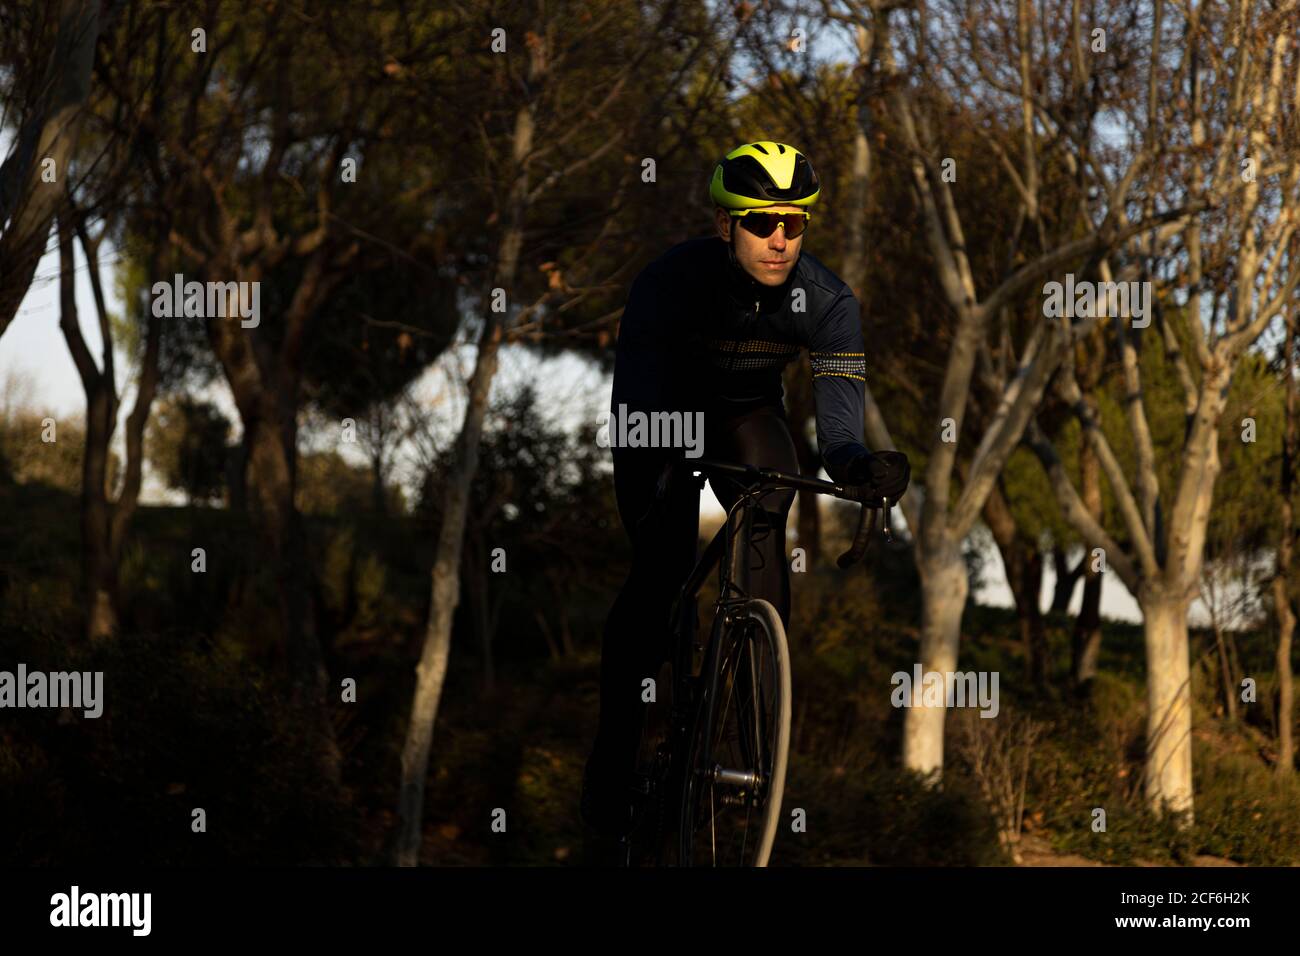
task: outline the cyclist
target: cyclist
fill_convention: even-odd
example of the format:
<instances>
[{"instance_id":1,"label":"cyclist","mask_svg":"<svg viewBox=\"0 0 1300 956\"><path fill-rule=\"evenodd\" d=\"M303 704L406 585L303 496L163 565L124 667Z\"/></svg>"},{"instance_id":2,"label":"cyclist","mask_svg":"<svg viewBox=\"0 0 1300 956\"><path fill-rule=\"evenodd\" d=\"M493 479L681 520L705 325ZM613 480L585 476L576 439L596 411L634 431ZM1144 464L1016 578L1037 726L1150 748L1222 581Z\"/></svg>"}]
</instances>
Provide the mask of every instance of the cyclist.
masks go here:
<instances>
[{"instance_id":1,"label":"cyclist","mask_svg":"<svg viewBox=\"0 0 1300 956\"><path fill-rule=\"evenodd\" d=\"M782 369L806 348L812 365L818 445L831 480L868 485L895 501L907 488L910 467L901 452L871 453L863 444L865 351L858 304L851 290L816 258L801 249L812 206L820 195L819 181L805 155L788 145L762 140L735 148L714 168L710 189L718 235L682 242L645 268L633 283L619 329L611 404L614 415L664 413L703 414L703 456L798 473L799 467L783 405ZM632 569L607 618L602 645L599 728L584 774L581 809L585 821L604 837L621 838L630 830L635 808L631 784L644 715L642 680L656 676L669 651L671 606L696 560L699 492L673 464L684 456L681 448L615 446L613 451L617 505L633 550ZM788 626L790 597L784 528L794 492L768 494L755 525L749 575L751 594L770 601ZM737 489L715 480L713 490L725 508L736 500Z\"/></svg>"}]
</instances>

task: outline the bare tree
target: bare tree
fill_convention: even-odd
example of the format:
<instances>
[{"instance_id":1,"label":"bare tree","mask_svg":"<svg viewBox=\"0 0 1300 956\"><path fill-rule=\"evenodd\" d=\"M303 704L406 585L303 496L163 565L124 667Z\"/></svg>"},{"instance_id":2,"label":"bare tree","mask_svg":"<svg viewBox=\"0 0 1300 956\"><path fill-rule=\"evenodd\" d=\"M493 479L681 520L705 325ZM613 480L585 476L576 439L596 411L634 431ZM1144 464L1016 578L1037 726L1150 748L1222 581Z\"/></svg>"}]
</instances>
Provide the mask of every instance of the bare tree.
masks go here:
<instances>
[{"instance_id":1,"label":"bare tree","mask_svg":"<svg viewBox=\"0 0 1300 956\"><path fill-rule=\"evenodd\" d=\"M867 32L868 59L857 70L877 101L883 101L901 140L939 284L952 315L951 346L942 382L921 494L902 500L922 584L921 660L925 670L950 671L956 668L962 616L969 586L961 545L981 515L1008 456L1020 440L1055 369L1076 342L1098 324L1096 315L1058 322L1035 321L1019 349L1012 342L1013 319L1049 277L1074 264L1098 257L1142 233L1176 234L1189 216L1189 207L1178 206L1133 220L1124 214L1139 183L1149 175L1165 144L1160 136L1144 140L1112 178L1106 171L1115 158L1100 155L1089 124L1068 121L1060 103L1044 99L1050 89L1071 100L1071 60L1077 68L1081 30L1076 7L1072 33L1057 50L1035 41L1030 29L1033 8L1024 0L1008 15L1006 4L983 3L977 11L958 6L945 32L941 22L894 0L822 0L826 15ZM1021 131L1018 154L1013 156L991 132L986 141L1020 196L1009 244L1019 253L991 288L980 289L971 261L970 242L944 165L939 115L949 116L963 108L991 114L990 123ZM935 778L942 771L944 708L924 706L919 694L905 715L903 757L905 766ZM1080 178L1079 205L1084 214L1060 225L1056 239L1050 236L1041 201L1042 172L1050 161L1073 171ZM975 386L995 397L978 446L971 452L960 489L954 487L962 428ZM877 448L895 447L882 414L868 389L866 424L870 443ZM981 109L976 99L995 104Z\"/></svg>"},{"instance_id":2,"label":"bare tree","mask_svg":"<svg viewBox=\"0 0 1300 956\"><path fill-rule=\"evenodd\" d=\"M28 112L10 156L0 166L0 336L7 329L27 291L45 247L53 219L68 190L67 172L76 148L83 115L83 105L89 95L95 51L101 25L101 0L61 0L57 7L57 32L46 61L34 76L40 77Z\"/></svg>"},{"instance_id":3,"label":"bare tree","mask_svg":"<svg viewBox=\"0 0 1300 956\"><path fill-rule=\"evenodd\" d=\"M86 604L85 636L92 641L113 638L118 630L117 597L117 573L129 525L137 505L142 481L144 431L158 386L161 320L148 310L143 353L134 405L126 424L126 478L115 500L110 497L108 466L110 445L116 428L119 402L114 359L114 342L101 281L99 249L108 227L92 238L81 213L70 198L58 218L60 277L61 328L85 390L87 402L81 509L83 587ZM102 364L97 365L81 333L76 302L73 235L79 238L87 260L102 345ZM159 274L163 255L155 249L150 274Z\"/></svg>"},{"instance_id":4,"label":"bare tree","mask_svg":"<svg viewBox=\"0 0 1300 956\"><path fill-rule=\"evenodd\" d=\"M1193 808L1188 605L1197 592L1216 477L1219 471L1218 432L1234 370L1266 328L1293 305L1300 272L1292 258L1300 169L1295 138L1276 135L1280 129L1292 129L1300 95L1296 48L1297 4L1292 0L1268 10L1242 1L1223 9L1205 4L1174 8L1185 15L1182 56L1162 94L1152 81L1148 109L1148 128L1161 127L1159 99L1180 105L1172 117L1189 144L1166 188L1215 209L1213 215L1197 215L1179 231L1175 249L1162 249L1163 236L1146 237L1126 251L1133 262L1155 262L1162 250L1166 272L1151 271L1158 284L1156 317L1168 357L1176 369L1186 412L1186 432L1172 496L1162 497L1137 357L1138 331L1117 319L1115 333L1123 364L1126 423L1137 461L1131 476L1125 473L1095 412L1086 406L1069 360L1057 380L1061 396L1074 408L1113 493L1130 546L1124 549L1083 505L1045 435L1031 427L1030 438L1069 520L1136 597L1143 612L1148 680L1145 795L1152 812L1174 811L1190 824ZM1186 295L1181 305L1174 305L1177 290ZM1101 260L1103 277L1108 278L1108 262Z\"/></svg>"},{"instance_id":5,"label":"bare tree","mask_svg":"<svg viewBox=\"0 0 1300 956\"><path fill-rule=\"evenodd\" d=\"M1285 390L1285 417L1281 444L1279 525L1275 570L1271 583L1271 590L1278 627L1276 662L1279 684L1277 773L1289 779L1295 773L1294 714L1294 684L1291 657L1296 618L1293 608L1295 544L1297 531L1292 500L1297 459L1300 454L1300 437L1297 433L1297 403L1300 396L1295 359L1297 336L1295 312L1289 308L1285 314L1285 336L1281 347L1283 355L1281 372Z\"/></svg>"}]
</instances>

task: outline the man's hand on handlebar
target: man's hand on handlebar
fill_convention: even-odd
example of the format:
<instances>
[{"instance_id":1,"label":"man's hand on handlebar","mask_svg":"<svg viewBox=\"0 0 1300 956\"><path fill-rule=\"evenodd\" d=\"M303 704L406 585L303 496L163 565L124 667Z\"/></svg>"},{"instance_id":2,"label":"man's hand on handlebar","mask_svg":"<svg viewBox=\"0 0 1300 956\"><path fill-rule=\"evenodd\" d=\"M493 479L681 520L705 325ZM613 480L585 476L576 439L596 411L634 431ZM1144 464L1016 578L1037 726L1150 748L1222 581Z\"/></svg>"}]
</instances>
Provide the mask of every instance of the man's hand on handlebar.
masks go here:
<instances>
[{"instance_id":1,"label":"man's hand on handlebar","mask_svg":"<svg viewBox=\"0 0 1300 956\"><path fill-rule=\"evenodd\" d=\"M858 500L869 507L880 508L883 504L883 499L887 498L891 505L898 501L906 491L910 480L910 465L905 454L895 451L866 452L847 463L846 473L849 483L861 486L863 497Z\"/></svg>"}]
</instances>

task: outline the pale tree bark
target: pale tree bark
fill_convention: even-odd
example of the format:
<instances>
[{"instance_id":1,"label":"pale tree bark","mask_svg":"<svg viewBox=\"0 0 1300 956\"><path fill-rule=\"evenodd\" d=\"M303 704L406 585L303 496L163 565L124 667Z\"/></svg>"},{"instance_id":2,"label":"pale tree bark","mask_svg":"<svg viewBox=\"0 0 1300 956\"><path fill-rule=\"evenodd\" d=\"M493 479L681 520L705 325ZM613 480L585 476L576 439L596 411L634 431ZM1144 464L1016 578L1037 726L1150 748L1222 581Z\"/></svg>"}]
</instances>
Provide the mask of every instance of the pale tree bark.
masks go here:
<instances>
[{"instance_id":1,"label":"pale tree bark","mask_svg":"<svg viewBox=\"0 0 1300 956\"><path fill-rule=\"evenodd\" d=\"M1293 777L1295 764L1294 725L1294 688L1291 658L1296 619L1292 604L1294 559L1296 528L1292 497L1294 490L1294 471L1300 446L1297 441L1297 413L1298 391L1295 375L1296 323L1294 311L1286 312L1286 335L1283 343L1284 357L1282 372L1286 389L1284 430L1282 443L1279 521L1279 536L1276 559L1276 570L1271 587L1278 627L1276 656L1279 690L1278 715L1278 754L1276 767L1279 777Z\"/></svg>"},{"instance_id":2,"label":"pale tree bark","mask_svg":"<svg viewBox=\"0 0 1300 956\"><path fill-rule=\"evenodd\" d=\"M954 542L949 539L941 542L947 548L931 546L919 554L917 564L922 590L921 657L925 672L948 672L957 670L961 623L969 590L968 572L960 550L960 541ZM914 687L912 705L907 712L903 730L903 749L905 765L936 783L942 772L945 708L923 706L919 689Z\"/></svg>"},{"instance_id":3,"label":"pale tree bark","mask_svg":"<svg viewBox=\"0 0 1300 956\"><path fill-rule=\"evenodd\" d=\"M82 107L90 91L95 50L101 27L101 0L62 0L59 7L59 27L42 86L43 98L19 133L13 152L0 167L0 336L7 329L28 289L44 249L52 221L68 191L67 173L76 146L82 118ZM54 181L46 182L44 177L46 159L53 162Z\"/></svg>"},{"instance_id":4,"label":"pale tree bark","mask_svg":"<svg viewBox=\"0 0 1300 956\"><path fill-rule=\"evenodd\" d=\"M434 566L431 573L431 606L419 663L413 702L401 759L396 863L403 866L418 865L425 784L435 721L446 675L454 613L460 598L460 569L470 488L477 471L482 431L504 331L504 315L486 308L474 368L469 384L467 407L443 493L442 517ZM536 125L536 101L530 98L516 111L510 158L514 176L490 285L483 290L481 301L487 306L495 288L509 289L515 283L529 203L528 157L533 150ZM529 49L528 83L531 88L544 81L548 70L545 43L538 42Z\"/></svg>"},{"instance_id":5,"label":"pale tree bark","mask_svg":"<svg viewBox=\"0 0 1300 956\"><path fill-rule=\"evenodd\" d=\"M1191 702L1187 637L1187 597L1156 588L1145 590L1140 601L1143 611L1147 666L1147 706L1145 771L1144 784L1146 798L1152 806L1191 814L1193 803L1192 791Z\"/></svg>"},{"instance_id":6,"label":"pale tree bark","mask_svg":"<svg viewBox=\"0 0 1300 956\"><path fill-rule=\"evenodd\" d=\"M431 576L431 608L419 664L414 698L401 760L402 775L399 805L398 865L411 866L418 864L425 780L435 721L443 688L451 644L451 630L460 590L459 570L469 488L477 469L480 438L487 408L490 385L496 371L502 334L501 319L493 312L485 317L473 375L469 384L469 403L455 450L455 464L447 477L436 556ZM511 259L511 240L522 232L522 222L518 219L507 228L500 247L497 275L504 284L512 279L518 253L517 240ZM516 140L532 133L527 120L516 124Z\"/></svg>"},{"instance_id":7,"label":"pale tree bark","mask_svg":"<svg viewBox=\"0 0 1300 956\"><path fill-rule=\"evenodd\" d=\"M937 279L955 319L925 474L923 503L910 494L901 503L913 536L914 557L924 585L920 657L924 671L955 669L963 603L968 589L960 545L981 515L998 476L1040 402L1049 379L1072 343L1094 328L1097 318L1036 322L1018 357L1007 333L1009 314L1060 269L1114 248L1132 236L1153 230L1172 236L1184 226L1190 211L1181 207L1132 222L1120 218L1131 187L1163 146L1159 139L1137 148L1119 184L1106 184L1107 207L1081 231L1068 230L1057 244L1047 242L1038 200L1041 140L1034 124L1045 122L1035 96L1039 78L1028 45L1028 11L1023 1L1018 8L1019 44L1011 44L1019 80L1011 92L1022 131L1018 164L993 137L988 142L1013 181L1021 200L1020 220L1034 226L1041 250L1017 267L1009 267L996 286L981 295L968 252L969 242L950 184L940 170L939 138L927 113L914 102L913 79L898 67L893 22L901 5L893 0L823 0L823 11L829 18L871 31L873 62L858 66L864 84L876 78L908 158L913 185ZM942 772L944 708L926 708L918 686L904 719L903 765L935 780ZM960 492L953 489L960 435L976 374L986 392L995 397L993 413L983 423L983 437L972 451ZM1097 168L1087 140L1061 135L1052 140L1069 155L1068 164L1083 171ZM875 448L895 448L868 386L866 418L868 441ZM918 37L914 71L926 76L937 67L926 52L925 37ZM999 357L990 355L989 337L998 341ZM992 322L1002 323L998 335L989 336Z\"/></svg>"},{"instance_id":8,"label":"pale tree bark","mask_svg":"<svg viewBox=\"0 0 1300 956\"><path fill-rule=\"evenodd\" d=\"M1093 413L1084 406L1071 373L1066 372L1064 390L1083 419L1085 438L1092 444L1115 494L1136 552L1131 558L1110 538L1075 491L1044 435L1031 428L1030 441L1047 469L1064 512L1091 547L1103 549L1106 570L1114 570L1136 596L1144 617L1148 696L1145 793L1150 806L1156 813L1167 809L1190 814L1192 807L1191 776L1191 723L1187 610L1197 586L1214 479L1218 471L1217 426L1229 382L1225 372L1205 376L1200 396L1200 410L1186 449L1180 492L1190 483L1196 483L1166 530L1165 559L1162 567L1152 541L1153 529L1144 523L1144 514L1154 519L1155 507L1141 508Z\"/></svg>"}]
</instances>

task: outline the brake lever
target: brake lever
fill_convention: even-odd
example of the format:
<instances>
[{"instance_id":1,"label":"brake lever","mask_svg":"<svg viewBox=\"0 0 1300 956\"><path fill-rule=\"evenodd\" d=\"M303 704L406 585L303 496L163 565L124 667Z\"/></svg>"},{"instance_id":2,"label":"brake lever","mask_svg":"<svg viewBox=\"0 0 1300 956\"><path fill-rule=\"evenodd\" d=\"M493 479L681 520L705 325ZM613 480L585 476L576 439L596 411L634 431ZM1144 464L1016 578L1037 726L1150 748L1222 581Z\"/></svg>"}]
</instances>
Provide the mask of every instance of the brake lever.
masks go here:
<instances>
[{"instance_id":1,"label":"brake lever","mask_svg":"<svg viewBox=\"0 0 1300 956\"><path fill-rule=\"evenodd\" d=\"M893 536L891 526L891 504L890 499L886 496L882 496L883 521L882 526L882 534L885 542L893 542Z\"/></svg>"}]
</instances>

